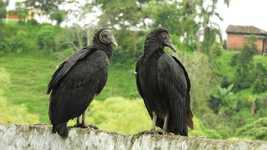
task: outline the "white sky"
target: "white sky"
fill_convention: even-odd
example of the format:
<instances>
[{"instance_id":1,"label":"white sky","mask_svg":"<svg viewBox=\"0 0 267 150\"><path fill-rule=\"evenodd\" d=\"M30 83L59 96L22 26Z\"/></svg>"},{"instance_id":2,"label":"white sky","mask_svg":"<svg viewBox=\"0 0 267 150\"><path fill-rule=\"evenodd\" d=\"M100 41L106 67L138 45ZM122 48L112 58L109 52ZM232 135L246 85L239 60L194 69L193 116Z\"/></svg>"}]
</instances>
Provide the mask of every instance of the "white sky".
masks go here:
<instances>
[{"instance_id":1,"label":"white sky","mask_svg":"<svg viewBox=\"0 0 267 150\"><path fill-rule=\"evenodd\" d=\"M224 19L223 22L219 22L221 28L225 37L225 30L229 24L238 25L253 25L267 31L267 0L231 0L231 2L229 8L226 5L222 4L223 0L220 0L220 2L218 5L218 10L221 15ZM19 1L17 0L9 0L10 3L9 8L10 9L14 8L15 2L15 1ZM89 15L87 19L90 20L94 19L95 17L91 15Z\"/></svg>"}]
</instances>

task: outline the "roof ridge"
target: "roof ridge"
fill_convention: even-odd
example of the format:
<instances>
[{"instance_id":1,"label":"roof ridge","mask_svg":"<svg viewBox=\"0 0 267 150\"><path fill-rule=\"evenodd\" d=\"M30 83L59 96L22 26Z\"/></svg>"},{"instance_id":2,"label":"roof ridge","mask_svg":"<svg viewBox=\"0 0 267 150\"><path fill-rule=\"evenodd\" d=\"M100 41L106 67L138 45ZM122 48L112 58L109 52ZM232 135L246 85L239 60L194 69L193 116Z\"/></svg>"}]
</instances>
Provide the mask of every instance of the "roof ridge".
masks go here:
<instances>
[{"instance_id":1,"label":"roof ridge","mask_svg":"<svg viewBox=\"0 0 267 150\"><path fill-rule=\"evenodd\" d=\"M226 30L227 33L237 33L241 34L239 33L250 34L263 35L267 35L267 31L264 30L257 27L253 25L229 25Z\"/></svg>"}]
</instances>

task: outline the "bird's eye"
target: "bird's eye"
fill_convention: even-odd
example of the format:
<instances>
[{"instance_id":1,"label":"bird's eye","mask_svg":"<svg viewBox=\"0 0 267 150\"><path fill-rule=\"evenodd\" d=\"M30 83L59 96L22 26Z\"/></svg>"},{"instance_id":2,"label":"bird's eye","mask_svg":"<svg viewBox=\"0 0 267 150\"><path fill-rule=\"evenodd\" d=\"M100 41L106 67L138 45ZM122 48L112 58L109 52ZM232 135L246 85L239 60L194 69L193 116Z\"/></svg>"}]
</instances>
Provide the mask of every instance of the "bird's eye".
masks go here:
<instances>
[{"instance_id":1,"label":"bird's eye","mask_svg":"<svg viewBox=\"0 0 267 150\"><path fill-rule=\"evenodd\" d=\"M168 35L166 33L162 33L161 36L163 40L164 38L164 40L168 38Z\"/></svg>"},{"instance_id":2,"label":"bird's eye","mask_svg":"<svg viewBox=\"0 0 267 150\"><path fill-rule=\"evenodd\" d=\"M103 37L106 38L109 36L106 34L104 34Z\"/></svg>"}]
</instances>

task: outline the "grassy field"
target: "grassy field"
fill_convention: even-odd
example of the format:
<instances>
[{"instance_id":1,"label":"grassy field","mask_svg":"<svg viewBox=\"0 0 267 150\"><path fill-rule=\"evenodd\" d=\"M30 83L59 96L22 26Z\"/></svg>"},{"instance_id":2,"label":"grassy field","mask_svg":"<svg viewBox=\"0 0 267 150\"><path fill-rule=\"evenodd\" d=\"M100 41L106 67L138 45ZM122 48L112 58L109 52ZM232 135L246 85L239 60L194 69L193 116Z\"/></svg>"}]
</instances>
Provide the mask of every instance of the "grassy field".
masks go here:
<instances>
[{"instance_id":1,"label":"grassy field","mask_svg":"<svg viewBox=\"0 0 267 150\"><path fill-rule=\"evenodd\" d=\"M48 96L45 94L48 80L52 71L56 66L55 59L48 55L44 57L45 56L39 55L21 55L23 54L18 55L12 54L13 55L8 55L4 57L0 57L0 69L4 70L5 76L7 76L9 80L7 83L7 88L4 89L2 94L5 99L9 105L16 106L20 107L21 106L25 107L28 113L34 114L38 116L38 122L48 122L47 118Z\"/></svg>"},{"instance_id":2,"label":"grassy field","mask_svg":"<svg viewBox=\"0 0 267 150\"><path fill-rule=\"evenodd\" d=\"M22 105L27 108L27 111L32 114L38 114L40 122L48 123L47 109L48 107L48 95L46 95L47 84L53 72L61 61L50 55L38 54L31 55L23 54L10 54L0 58L0 65L2 80L9 80L5 82L5 89L3 83L1 86L2 93L2 97L1 101L6 100L9 105L18 106ZM103 91L96 99L103 100L109 97L119 96L129 98L136 98L138 95L136 90L134 76L132 68L125 68L119 64L111 65L109 72L109 76L107 84ZM2 78L5 76L5 79Z\"/></svg>"}]
</instances>

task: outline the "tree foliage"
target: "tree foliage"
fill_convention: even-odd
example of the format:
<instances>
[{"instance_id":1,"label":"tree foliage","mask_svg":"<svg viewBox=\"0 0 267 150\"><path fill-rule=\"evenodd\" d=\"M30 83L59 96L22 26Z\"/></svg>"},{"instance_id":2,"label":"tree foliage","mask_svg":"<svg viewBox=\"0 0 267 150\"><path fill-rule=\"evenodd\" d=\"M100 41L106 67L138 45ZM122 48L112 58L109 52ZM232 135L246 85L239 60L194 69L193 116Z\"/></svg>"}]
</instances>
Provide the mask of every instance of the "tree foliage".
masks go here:
<instances>
[{"instance_id":1,"label":"tree foliage","mask_svg":"<svg viewBox=\"0 0 267 150\"><path fill-rule=\"evenodd\" d=\"M132 30L138 29L145 30L149 27L155 27L162 26L168 28L171 33L179 37L177 40L181 43L185 44L188 49L193 51L198 49L202 49L206 52L208 52L210 48L214 43L218 42L222 42L221 37L221 33L219 27L219 25L214 22L212 18L218 17L221 21L222 19L217 10L217 6L218 0L208 0L210 1L199 0L191 1L193 0L172 1L150 0L127 0L123 2L116 0L112 1L106 0L96 0L94 4L96 5L100 5L103 12L100 18L100 24L104 24L117 29L127 30L131 29ZM225 4L229 6L229 0L224 0ZM201 37L203 37L203 42L199 42Z\"/></svg>"},{"instance_id":2,"label":"tree foliage","mask_svg":"<svg viewBox=\"0 0 267 150\"><path fill-rule=\"evenodd\" d=\"M29 12L28 11L26 7L25 8L24 3L16 3L16 11L19 18L20 23L21 22L25 22L27 17L28 17Z\"/></svg>"},{"instance_id":3,"label":"tree foliage","mask_svg":"<svg viewBox=\"0 0 267 150\"><path fill-rule=\"evenodd\" d=\"M6 2L5 2L2 0L0 0L0 22L1 24L1 19L5 18L6 16L6 6L7 6Z\"/></svg>"},{"instance_id":4,"label":"tree foliage","mask_svg":"<svg viewBox=\"0 0 267 150\"><path fill-rule=\"evenodd\" d=\"M251 37L248 41L247 45L244 47L240 54L236 54L232 59L232 65L236 66L236 73L234 81L235 83L234 90L237 91L243 89L248 88L254 83L255 75L255 71L254 73L255 67L255 66L253 63L253 57L256 53L255 37Z\"/></svg>"},{"instance_id":5,"label":"tree foliage","mask_svg":"<svg viewBox=\"0 0 267 150\"><path fill-rule=\"evenodd\" d=\"M101 15L100 22L102 24L108 25L112 27L116 26L120 28L127 29L131 27L137 26L141 21L142 23L144 18L145 20L145 17L142 11L142 6L151 0L124 0L123 2L119 0L111 0L113 1L107 0L96 0L95 3L96 5L100 5L103 11L103 15Z\"/></svg>"},{"instance_id":6,"label":"tree foliage","mask_svg":"<svg viewBox=\"0 0 267 150\"><path fill-rule=\"evenodd\" d=\"M53 10L57 10L59 5L60 4L64 2L66 0L26 0L25 3L27 7L29 7L37 9L42 11L47 14Z\"/></svg>"},{"instance_id":7,"label":"tree foliage","mask_svg":"<svg viewBox=\"0 0 267 150\"><path fill-rule=\"evenodd\" d=\"M50 17L49 15L50 19L51 19L56 21L57 25L59 25L63 22L65 18L66 12L62 10L54 10L50 13Z\"/></svg>"}]
</instances>

